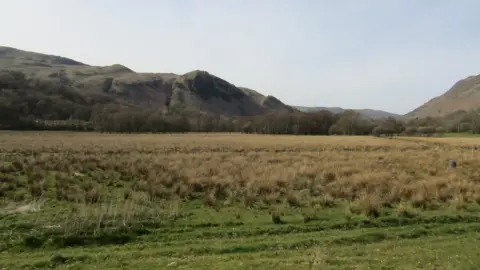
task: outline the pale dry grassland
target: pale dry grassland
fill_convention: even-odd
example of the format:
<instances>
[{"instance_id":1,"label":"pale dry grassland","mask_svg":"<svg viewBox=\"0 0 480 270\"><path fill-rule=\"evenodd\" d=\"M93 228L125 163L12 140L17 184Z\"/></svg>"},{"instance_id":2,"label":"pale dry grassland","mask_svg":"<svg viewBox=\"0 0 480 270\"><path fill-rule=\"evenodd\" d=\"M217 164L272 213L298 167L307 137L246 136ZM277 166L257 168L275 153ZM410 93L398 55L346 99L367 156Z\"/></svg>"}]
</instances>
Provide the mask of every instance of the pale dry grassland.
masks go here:
<instances>
[{"instance_id":1,"label":"pale dry grassland","mask_svg":"<svg viewBox=\"0 0 480 270\"><path fill-rule=\"evenodd\" d=\"M28 174L40 174L36 189L40 188L43 174L49 172L57 172L56 185L69 182L68 188L74 188L76 174L96 174L89 178L90 189L83 192L98 192L107 193L112 181L120 181L125 192L136 191L163 198L198 196L201 192L210 204L216 204L218 200L241 199L246 204L299 198L309 201L324 200L366 201L370 204L389 206L405 201L425 208L440 203L480 202L480 173L477 169L480 164L480 156L470 150L450 146L472 144L476 139L421 139L421 143L408 139L387 139L368 137L277 136L225 134L149 135L122 135L79 133L3 133L0 137L0 146L5 174L17 167L26 170ZM460 166L455 170L447 168L449 159L456 159ZM85 197L80 190L73 190L79 194L70 194L56 188L57 193L65 192L65 196ZM3 183L3 193L8 193L7 183ZM448 145L441 145L430 143L438 141Z\"/></svg>"},{"instance_id":2,"label":"pale dry grassland","mask_svg":"<svg viewBox=\"0 0 480 270\"><path fill-rule=\"evenodd\" d=\"M474 137L476 136L468 137L462 137L454 136L452 137L409 137L403 138L401 139L407 140L411 140L419 142L431 143L438 144L442 144L448 146L454 146L467 147L465 148L476 146L480 146L480 137Z\"/></svg>"}]
</instances>

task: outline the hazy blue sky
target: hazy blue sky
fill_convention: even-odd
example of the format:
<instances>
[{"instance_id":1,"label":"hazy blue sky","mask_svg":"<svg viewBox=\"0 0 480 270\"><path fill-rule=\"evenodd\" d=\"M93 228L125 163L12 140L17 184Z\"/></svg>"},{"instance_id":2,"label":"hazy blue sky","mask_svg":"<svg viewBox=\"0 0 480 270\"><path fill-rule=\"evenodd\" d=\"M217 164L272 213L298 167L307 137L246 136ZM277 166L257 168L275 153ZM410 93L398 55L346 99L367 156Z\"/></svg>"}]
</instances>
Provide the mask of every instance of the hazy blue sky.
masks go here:
<instances>
[{"instance_id":1,"label":"hazy blue sky","mask_svg":"<svg viewBox=\"0 0 480 270\"><path fill-rule=\"evenodd\" d=\"M238 86L245 86L276 97L289 104L311 106L333 106L381 109L404 114L447 90L458 80L471 75L480 74L480 1L476 0L245 0L75 0L0 0L2 32L0 36L0 44L28 50L64 56L93 65L122 64L138 72L171 72L180 74L197 69L206 70Z\"/></svg>"}]
</instances>

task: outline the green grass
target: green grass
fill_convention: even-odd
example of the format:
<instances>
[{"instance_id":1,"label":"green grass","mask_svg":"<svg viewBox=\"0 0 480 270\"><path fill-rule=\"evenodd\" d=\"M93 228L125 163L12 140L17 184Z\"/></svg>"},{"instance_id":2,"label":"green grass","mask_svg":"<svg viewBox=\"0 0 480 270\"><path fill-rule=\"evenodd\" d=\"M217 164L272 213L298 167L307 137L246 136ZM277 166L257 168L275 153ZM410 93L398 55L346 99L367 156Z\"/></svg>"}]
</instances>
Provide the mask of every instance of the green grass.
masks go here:
<instances>
[{"instance_id":1,"label":"green grass","mask_svg":"<svg viewBox=\"0 0 480 270\"><path fill-rule=\"evenodd\" d=\"M475 202L460 210L446 206L436 210L408 209L399 214L396 209L384 208L378 218L368 217L357 211L346 214L344 203L329 204L315 210L307 206L291 207L286 202L273 206L280 210L281 225L272 221L271 207L260 205L253 209L243 207L240 202L232 202L216 210L205 206L201 198L186 201L176 200L145 202L138 208L124 209L129 204L110 201L92 204L80 204L48 200L44 203L36 202L31 205L38 205L38 211L19 213L4 212L0 216L0 266L4 269L171 269L290 269L294 267L300 269L475 269L480 263L480 207ZM121 218L134 212L136 216Z\"/></svg>"},{"instance_id":2,"label":"green grass","mask_svg":"<svg viewBox=\"0 0 480 270\"><path fill-rule=\"evenodd\" d=\"M143 223L136 223L124 230L74 231L67 233L62 229L44 227L57 219L61 227L68 223L68 205L43 205L43 209L38 212L2 215L0 222L2 243L0 257L2 269L46 269L50 268L65 269L215 269L290 269L294 267L300 269L475 269L480 263L480 212L444 210L423 211L413 216L400 216L388 209L379 218L369 218L360 214L346 217L342 207L324 208L316 212L316 220L305 223L303 213L309 209L293 208L282 205L282 224L274 224L267 209L243 209L239 219L237 215L239 206L224 207L217 211L203 206L203 201L190 201L181 204L182 215L174 220L165 220L166 216Z\"/></svg>"},{"instance_id":3,"label":"green grass","mask_svg":"<svg viewBox=\"0 0 480 270\"><path fill-rule=\"evenodd\" d=\"M19 267L26 268L62 266L58 268L89 269L95 267L102 269L134 268L139 269L162 269L170 265L175 269L181 268L188 269L249 269L259 267L265 269L277 268L289 270L293 266L303 269L375 269L474 269L480 263L478 233L467 233L460 235L435 235L418 238L399 239L398 235L414 233L414 228L402 228L384 232L398 236L389 240L382 240L376 235L383 235L379 232L367 234L360 230L345 232L332 231L322 234L300 235L289 235L277 238L259 237L241 240L221 239L205 242L201 239L193 240L189 243L177 243L182 247L175 247L174 243L134 243L121 246L101 247L83 247L52 251L31 251L14 254L2 254L0 258L5 267ZM355 241L349 242L335 242L334 239L366 239L366 242ZM204 249L202 254L191 252L207 245L211 247Z\"/></svg>"},{"instance_id":4,"label":"green grass","mask_svg":"<svg viewBox=\"0 0 480 270\"><path fill-rule=\"evenodd\" d=\"M445 133L441 136L444 137L479 137L480 135L480 134L474 134L467 132L463 132L465 133Z\"/></svg>"}]
</instances>

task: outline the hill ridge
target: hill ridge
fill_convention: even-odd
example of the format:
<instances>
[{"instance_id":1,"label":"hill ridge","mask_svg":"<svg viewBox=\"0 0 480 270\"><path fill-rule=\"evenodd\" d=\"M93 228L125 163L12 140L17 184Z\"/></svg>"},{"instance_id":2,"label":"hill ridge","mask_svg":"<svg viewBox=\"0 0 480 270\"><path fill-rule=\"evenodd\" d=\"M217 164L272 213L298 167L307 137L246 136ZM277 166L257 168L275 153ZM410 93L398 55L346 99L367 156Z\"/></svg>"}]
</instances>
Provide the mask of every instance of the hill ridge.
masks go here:
<instances>
[{"instance_id":1,"label":"hill ridge","mask_svg":"<svg viewBox=\"0 0 480 270\"><path fill-rule=\"evenodd\" d=\"M470 75L454 83L449 89L438 96L432 98L417 108L406 114L409 117L418 117L422 118L427 117L442 117L456 112L457 111L470 111L479 107L480 107L480 75Z\"/></svg>"},{"instance_id":2,"label":"hill ridge","mask_svg":"<svg viewBox=\"0 0 480 270\"><path fill-rule=\"evenodd\" d=\"M122 64L114 64L107 66L94 66L85 64L72 59L59 56L32 52L4 46L0 46L0 69L24 72L30 79L54 82L60 81L72 87L81 94L94 99L123 104L145 107L155 107L161 110L169 110L171 106L182 107L188 111L194 111L232 116L248 116L268 113L287 112L292 112L294 109L275 98L262 95L258 91L253 98L251 92L247 92L225 80L205 70L196 69L183 74L165 73L150 73L136 72Z\"/></svg>"},{"instance_id":3,"label":"hill ridge","mask_svg":"<svg viewBox=\"0 0 480 270\"><path fill-rule=\"evenodd\" d=\"M388 117L401 118L403 117L403 115L387 112L387 111L371 109L346 109L339 107L317 107L297 106L292 106L294 107L301 111L307 112L311 111L315 111L326 110L336 114L341 113L347 110L352 110L361 114L367 117L375 119Z\"/></svg>"}]
</instances>

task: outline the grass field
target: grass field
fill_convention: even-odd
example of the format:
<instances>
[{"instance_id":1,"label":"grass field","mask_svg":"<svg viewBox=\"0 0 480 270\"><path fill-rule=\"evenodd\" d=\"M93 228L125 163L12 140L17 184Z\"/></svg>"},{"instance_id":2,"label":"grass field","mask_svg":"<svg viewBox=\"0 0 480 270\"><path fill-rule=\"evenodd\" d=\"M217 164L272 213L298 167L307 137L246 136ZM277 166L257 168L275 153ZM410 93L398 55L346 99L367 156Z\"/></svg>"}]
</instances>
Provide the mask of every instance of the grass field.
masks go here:
<instances>
[{"instance_id":1,"label":"grass field","mask_svg":"<svg viewBox=\"0 0 480 270\"><path fill-rule=\"evenodd\" d=\"M478 134L474 134L467 132L463 133L458 132L454 133L446 133L441 136L446 137L480 137L480 135Z\"/></svg>"},{"instance_id":2,"label":"grass field","mask_svg":"<svg viewBox=\"0 0 480 270\"><path fill-rule=\"evenodd\" d=\"M471 150L471 145L480 144L480 138L406 138L275 136L228 134L146 135L123 135L80 133L2 132L0 139L0 269L314 269L480 269L480 152ZM454 169L448 167L449 159L457 159L458 167Z\"/></svg>"}]
</instances>

